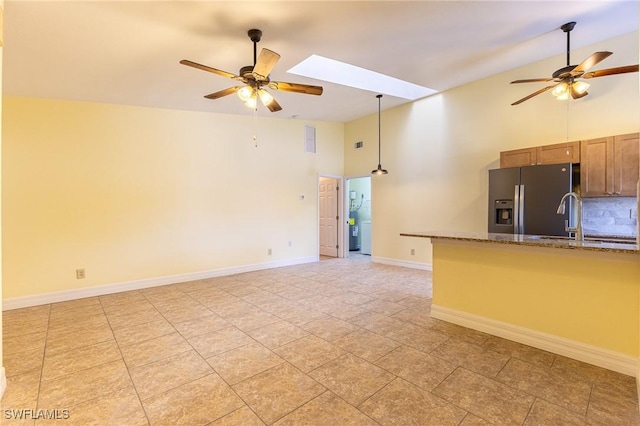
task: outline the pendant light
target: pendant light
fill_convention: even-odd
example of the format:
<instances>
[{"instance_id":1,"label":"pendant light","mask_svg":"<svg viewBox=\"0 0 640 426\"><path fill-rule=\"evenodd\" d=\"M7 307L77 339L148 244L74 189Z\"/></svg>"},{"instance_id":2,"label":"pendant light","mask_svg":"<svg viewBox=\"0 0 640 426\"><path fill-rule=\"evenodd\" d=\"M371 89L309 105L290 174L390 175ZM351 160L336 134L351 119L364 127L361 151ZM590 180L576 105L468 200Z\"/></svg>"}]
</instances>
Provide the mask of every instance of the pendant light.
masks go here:
<instances>
[{"instance_id":1,"label":"pendant light","mask_svg":"<svg viewBox=\"0 0 640 426\"><path fill-rule=\"evenodd\" d=\"M379 93L376 97L378 98L378 122L379 144L379 159L377 169L373 170L371 174L378 175L383 175L388 174L388 171L382 168L381 163L380 156L381 158L381 135L380 118L381 114L380 105L381 99L383 95Z\"/></svg>"}]
</instances>

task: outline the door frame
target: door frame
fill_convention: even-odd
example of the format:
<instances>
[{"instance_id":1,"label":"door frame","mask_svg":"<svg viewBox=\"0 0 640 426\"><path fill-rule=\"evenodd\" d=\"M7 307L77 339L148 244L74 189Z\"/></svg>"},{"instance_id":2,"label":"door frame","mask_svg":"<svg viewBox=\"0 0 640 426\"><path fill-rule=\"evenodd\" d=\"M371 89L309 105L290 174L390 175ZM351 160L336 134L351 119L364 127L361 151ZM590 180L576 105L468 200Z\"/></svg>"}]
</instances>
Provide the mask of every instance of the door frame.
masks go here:
<instances>
[{"instance_id":1,"label":"door frame","mask_svg":"<svg viewBox=\"0 0 640 426\"><path fill-rule=\"evenodd\" d=\"M342 245L344 247L348 247L349 243L349 206L350 205L348 197L350 188L349 185L349 181L353 179L368 178L372 178L372 174L366 174L362 175L345 176L344 180L344 189L342 198L343 206L342 212L344 220L341 228L343 236ZM345 250L344 257L348 257L349 250ZM373 229L372 232L372 252L371 256L373 256ZM373 186L372 187L371 191L371 195L373 198ZM373 209L371 215L371 219L373 222ZM372 185L373 185L373 179L371 181Z\"/></svg>"},{"instance_id":2,"label":"door frame","mask_svg":"<svg viewBox=\"0 0 640 426\"><path fill-rule=\"evenodd\" d=\"M317 193L317 218L316 229L317 233L316 256L318 260L320 257L320 195L319 187L321 178L325 178L336 179L338 182L338 195L337 199L338 205L338 211L337 238L338 246L337 258L345 257L345 253L344 246L345 233L344 232L344 226L340 226L340 224L343 220L344 216L344 178L338 175L324 174L318 174L316 187Z\"/></svg>"}]
</instances>

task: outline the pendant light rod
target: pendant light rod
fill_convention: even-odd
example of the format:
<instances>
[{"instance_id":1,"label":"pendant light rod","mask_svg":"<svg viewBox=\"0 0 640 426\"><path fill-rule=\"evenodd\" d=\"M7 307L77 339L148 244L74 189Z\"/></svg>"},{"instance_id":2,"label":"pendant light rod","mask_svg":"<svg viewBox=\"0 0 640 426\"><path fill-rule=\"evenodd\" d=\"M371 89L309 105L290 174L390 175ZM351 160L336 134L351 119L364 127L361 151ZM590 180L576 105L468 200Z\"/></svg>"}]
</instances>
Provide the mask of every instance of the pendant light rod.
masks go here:
<instances>
[{"instance_id":1,"label":"pendant light rod","mask_svg":"<svg viewBox=\"0 0 640 426\"><path fill-rule=\"evenodd\" d=\"M381 163L381 106L381 102L382 94L375 95L378 99L378 123L379 145L379 159L377 169L372 171L372 174L382 175L383 174L388 174L388 171L382 168Z\"/></svg>"}]
</instances>

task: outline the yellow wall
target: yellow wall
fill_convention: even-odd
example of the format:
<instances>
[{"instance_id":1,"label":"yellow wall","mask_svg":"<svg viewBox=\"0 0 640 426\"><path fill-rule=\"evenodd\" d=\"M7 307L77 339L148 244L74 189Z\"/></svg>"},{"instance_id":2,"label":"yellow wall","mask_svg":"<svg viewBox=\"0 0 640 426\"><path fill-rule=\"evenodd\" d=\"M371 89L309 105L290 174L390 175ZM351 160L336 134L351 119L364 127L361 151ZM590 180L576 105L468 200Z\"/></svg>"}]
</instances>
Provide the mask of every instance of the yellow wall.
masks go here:
<instances>
[{"instance_id":1,"label":"yellow wall","mask_svg":"<svg viewBox=\"0 0 640 426\"><path fill-rule=\"evenodd\" d=\"M640 273L637 255L518 246L498 244L436 241L434 245L434 287L433 304L564 338L636 357L638 353L639 282Z\"/></svg>"},{"instance_id":2,"label":"yellow wall","mask_svg":"<svg viewBox=\"0 0 640 426\"><path fill-rule=\"evenodd\" d=\"M500 74L399 107L382 111L381 159L383 167L389 170L389 175L372 177L373 257L426 263L431 264L431 246L428 240L399 237L400 232L445 231L487 231L487 169L499 167L499 151L621 133L640 131L640 112L637 74L628 74L593 79L589 96L571 103L555 101L548 92L517 106L510 106L512 102L540 88L542 84L509 85L510 81L522 78L545 77L565 63L565 55L559 55L553 58ZM345 176L357 176L369 173L377 163L377 114L345 124ZM638 63L638 32L572 51L572 59L581 59L600 49L615 52L596 69ZM352 143L362 140L365 148L355 150ZM416 250L416 256L409 255L412 248ZM372 94L371 103L377 102Z\"/></svg>"},{"instance_id":3,"label":"yellow wall","mask_svg":"<svg viewBox=\"0 0 640 426\"><path fill-rule=\"evenodd\" d=\"M317 173L340 175L343 169L343 124L311 122L258 117L225 115L77 102L5 97L3 119L2 221L4 256L4 299L73 289L240 266L307 258L318 254L317 197ZM304 152L304 124L316 125L318 146L316 155ZM87 278L76 280L75 270L84 267ZM251 141L257 127L258 148Z\"/></svg>"}]
</instances>

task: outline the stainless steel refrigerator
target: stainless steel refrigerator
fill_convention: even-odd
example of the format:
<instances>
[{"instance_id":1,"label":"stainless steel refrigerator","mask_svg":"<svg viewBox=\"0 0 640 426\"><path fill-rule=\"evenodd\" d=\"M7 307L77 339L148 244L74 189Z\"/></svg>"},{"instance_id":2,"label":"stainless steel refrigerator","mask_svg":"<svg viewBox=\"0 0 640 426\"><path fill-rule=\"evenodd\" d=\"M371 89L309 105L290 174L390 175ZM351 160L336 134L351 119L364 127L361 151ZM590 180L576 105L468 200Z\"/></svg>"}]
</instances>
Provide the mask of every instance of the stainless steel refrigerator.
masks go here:
<instances>
[{"instance_id":1,"label":"stainless steel refrigerator","mask_svg":"<svg viewBox=\"0 0 640 426\"><path fill-rule=\"evenodd\" d=\"M565 223L572 214L571 206L562 214L557 214L557 209L563 195L573 190L572 164L566 164L545 165L489 170L489 207L488 232L495 233L560 236L570 236L565 230Z\"/></svg>"}]
</instances>

